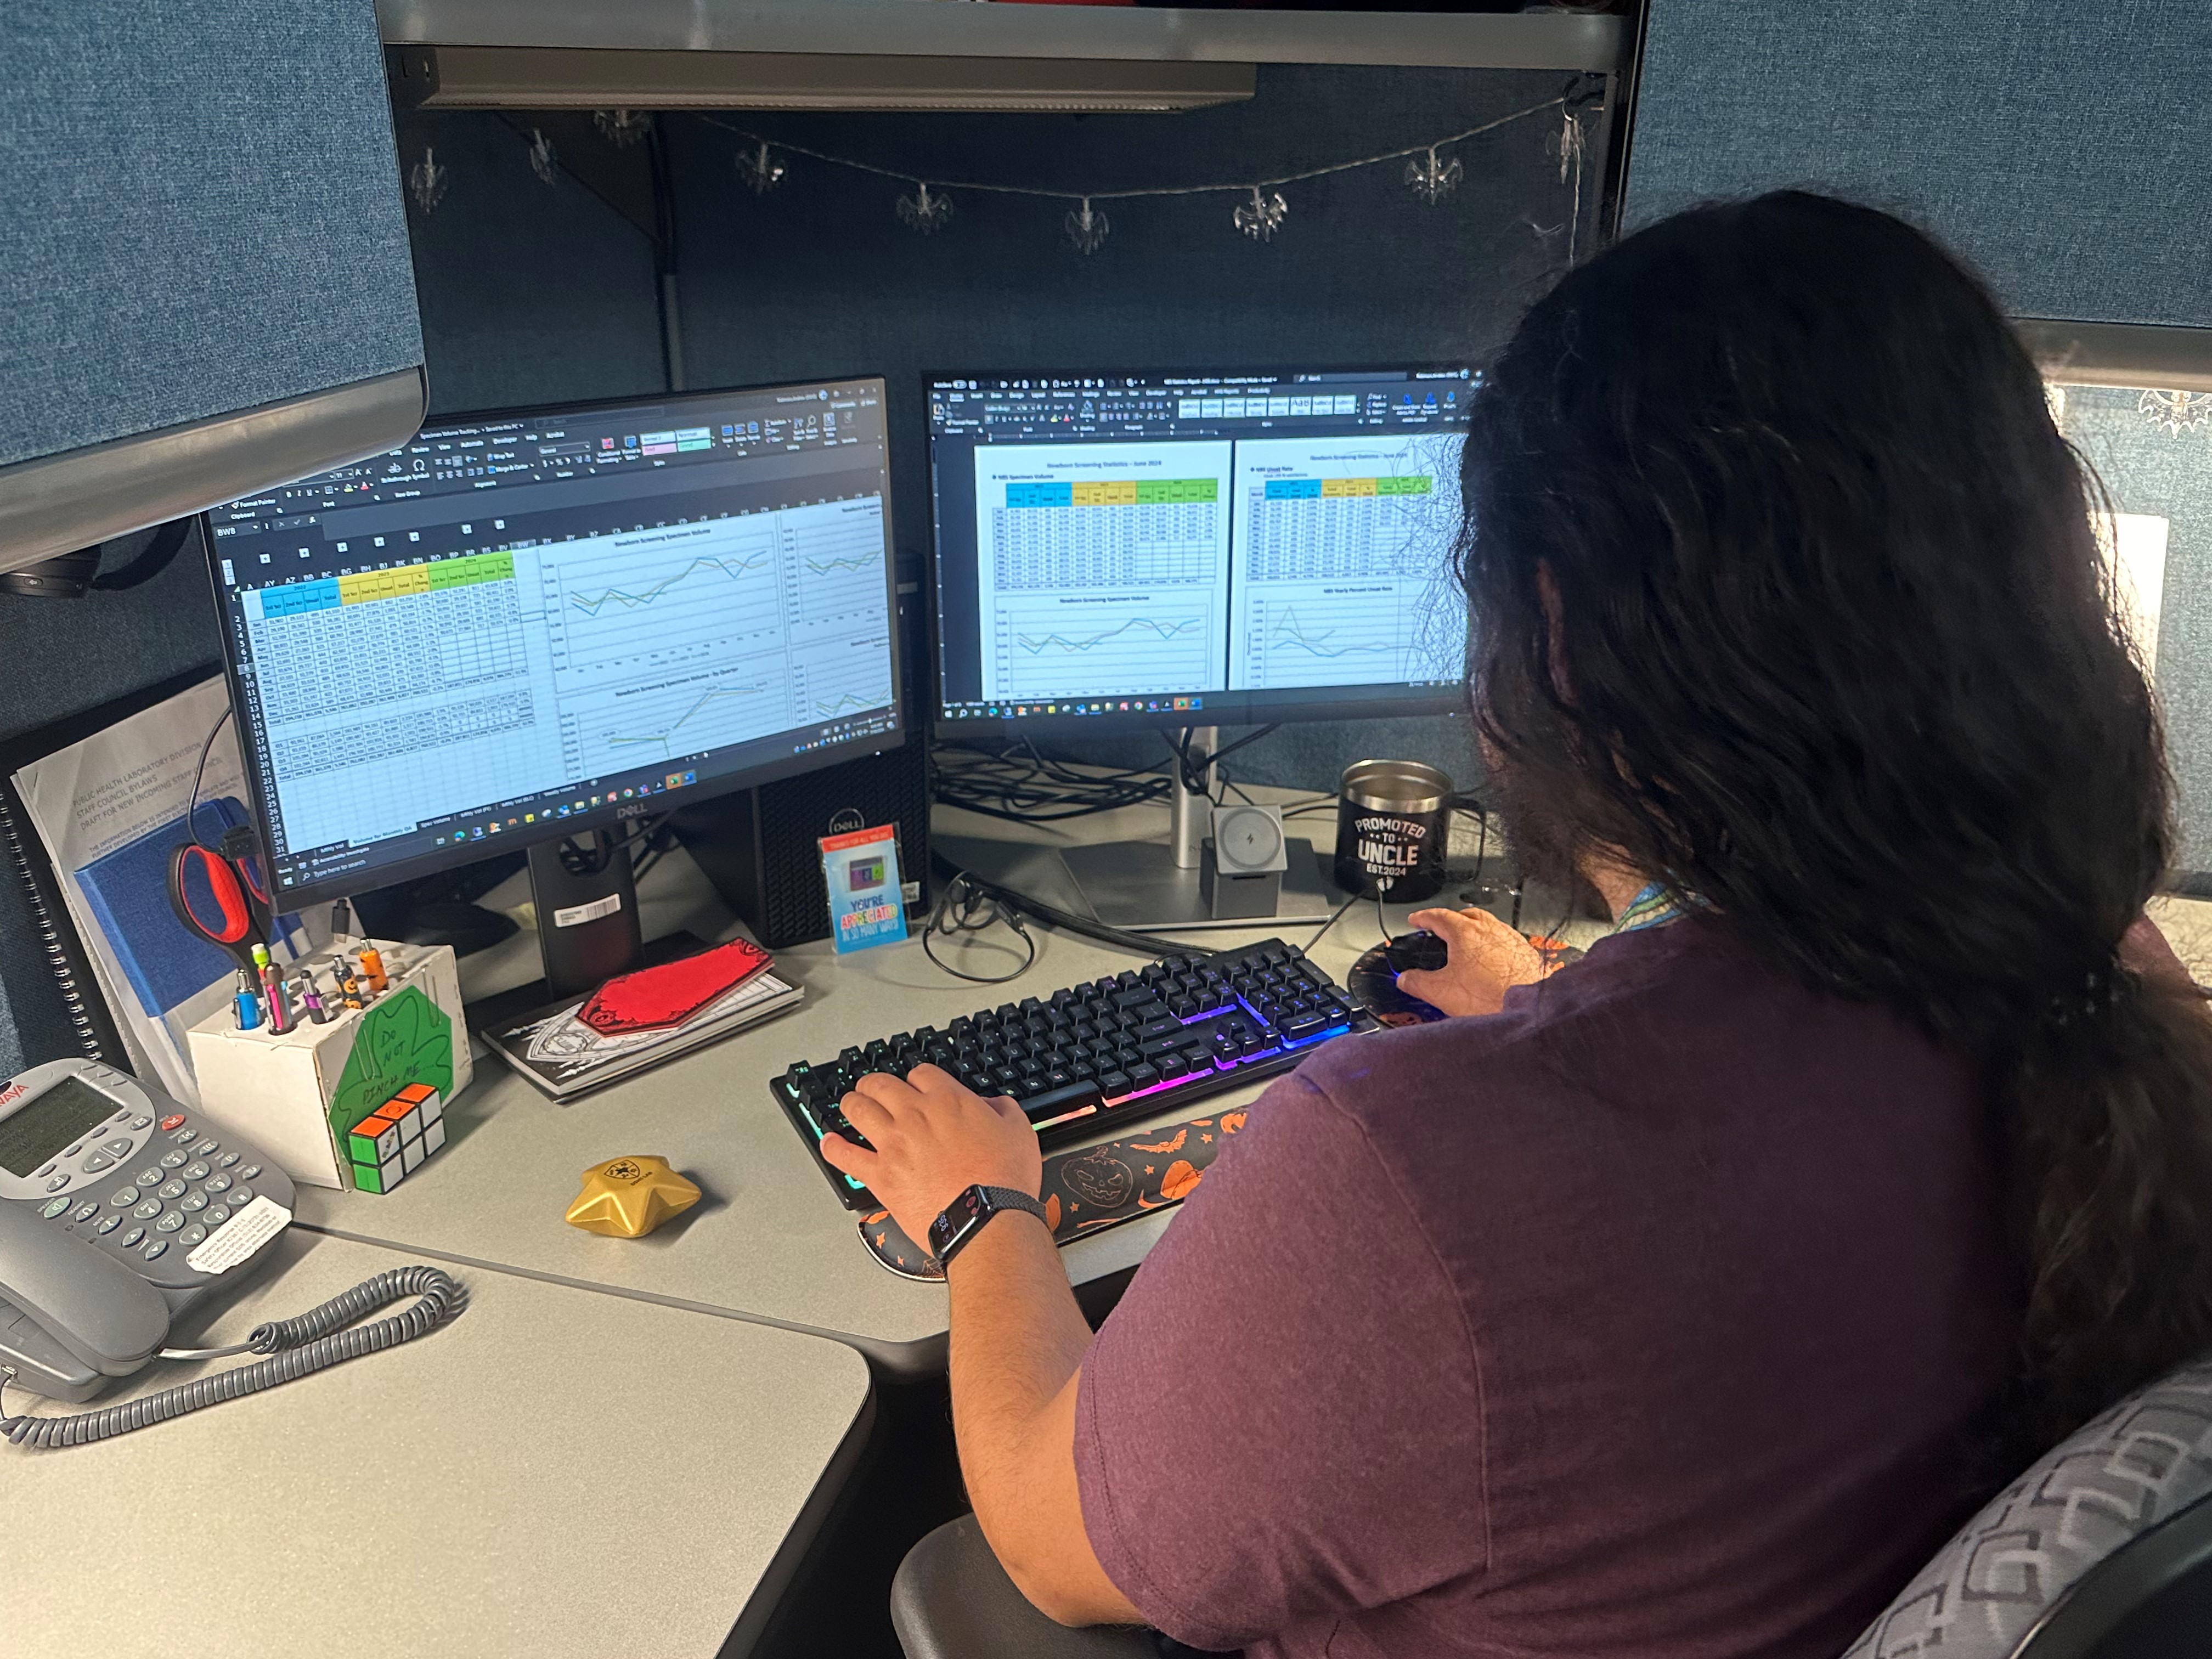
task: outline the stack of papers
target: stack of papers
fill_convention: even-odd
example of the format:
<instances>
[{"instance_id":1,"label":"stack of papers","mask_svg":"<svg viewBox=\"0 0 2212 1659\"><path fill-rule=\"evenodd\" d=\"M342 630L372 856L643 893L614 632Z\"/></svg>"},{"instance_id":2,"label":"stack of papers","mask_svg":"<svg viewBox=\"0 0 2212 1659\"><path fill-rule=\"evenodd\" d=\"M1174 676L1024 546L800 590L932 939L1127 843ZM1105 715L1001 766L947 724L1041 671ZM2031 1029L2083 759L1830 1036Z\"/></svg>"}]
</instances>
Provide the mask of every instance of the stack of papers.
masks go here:
<instances>
[{"instance_id":1,"label":"stack of papers","mask_svg":"<svg viewBox=\"0 0 2212 1659\"><path fill-rule=\"evenodd\" d=\"M663 1028L605 1034L579 1017L591 998L577 998L529 1017L523 1022L482 1033L486 1041L530 1083L556 1101L571 1099L785 1012L802 1000L802 990L762 971L748 978L678 1024Z\"/></svg>"}]
</instances>

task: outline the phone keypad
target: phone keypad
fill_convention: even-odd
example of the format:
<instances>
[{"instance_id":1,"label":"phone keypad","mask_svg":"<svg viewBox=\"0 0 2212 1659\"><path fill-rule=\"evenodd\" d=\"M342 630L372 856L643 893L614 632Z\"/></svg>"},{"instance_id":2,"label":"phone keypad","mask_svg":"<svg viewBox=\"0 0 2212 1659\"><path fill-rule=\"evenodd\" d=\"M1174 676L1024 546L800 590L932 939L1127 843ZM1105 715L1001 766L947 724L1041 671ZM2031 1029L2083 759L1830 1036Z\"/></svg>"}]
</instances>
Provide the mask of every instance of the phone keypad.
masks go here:
<instances>
[{"instance_id":1,"label":"phone keypad","mask_svg":"<svg viewBox=\"0 0 2212 1659\"><path fill-rule=\"evenodd\" d=\"M70 1183L73 1172L49 1165L50 1190L61 1194L41 1206L40 1215L72 1229L78 1227L146 1262L164 1258L172 1242L190 1252L242 1211L256 1194L250 1182L263 1175L262 1165L241 1163L241 1153L224 1151L218 1139L188 1124L177 1126L170 1137L175 1146L125 1179L118 1173L98 1196L88 1199L60 1192ZM111 1166L115 1157L127 1158L137 1143L118 1135L98 1146L78 1174L94 1174ZM108 1133L124 1125L127 1116L119 1114ZM136 1130L150 1126L149 1120L130 1124Z\"/></svg>"}]
</instances>

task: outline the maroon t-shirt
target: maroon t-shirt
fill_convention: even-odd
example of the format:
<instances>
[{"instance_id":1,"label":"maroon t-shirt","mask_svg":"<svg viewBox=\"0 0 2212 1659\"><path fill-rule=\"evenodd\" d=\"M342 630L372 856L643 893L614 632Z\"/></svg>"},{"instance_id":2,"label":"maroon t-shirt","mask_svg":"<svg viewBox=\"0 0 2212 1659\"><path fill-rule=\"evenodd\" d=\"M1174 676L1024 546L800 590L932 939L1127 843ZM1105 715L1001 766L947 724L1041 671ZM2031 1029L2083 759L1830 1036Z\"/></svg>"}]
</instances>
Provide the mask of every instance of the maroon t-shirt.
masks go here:
<instances>
[{"instance_id":1,"label":"maroon t-shirt","mask_svg":"<svg viewBox=\"0 0 2212 1659\"><path fill-rule=\"evenodd\" d=\"M1270 1655L1832 1659L1978 1504L1977 1422L2005 1377L2016 1320L1993 1166L1966 1071L1892 1017L1800 991L1694 919L1611 938L1544 985L1512 992L1503 1013L1339 1041L1271 1087L1146 1261L1084 1362L1075 1453L1085 1525L1105 1571L1148 1620L1186 1644Z\"/></svg>"}]
</instances>

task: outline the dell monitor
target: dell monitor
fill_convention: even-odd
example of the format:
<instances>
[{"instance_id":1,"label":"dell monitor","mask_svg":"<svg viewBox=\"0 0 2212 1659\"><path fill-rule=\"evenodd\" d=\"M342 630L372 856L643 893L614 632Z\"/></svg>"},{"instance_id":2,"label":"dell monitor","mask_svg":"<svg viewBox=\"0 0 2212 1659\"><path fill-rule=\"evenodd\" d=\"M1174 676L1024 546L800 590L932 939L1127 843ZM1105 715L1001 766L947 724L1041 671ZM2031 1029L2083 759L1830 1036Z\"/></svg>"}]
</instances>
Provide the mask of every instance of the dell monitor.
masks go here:
<instances>
[{"instance_id":1,"label":"dell monitor","mask_svg":"<svg viewBox=\"0 0 2212 1659\"><path fill-rule=\"evenodd\" d=\"M290 910L532 845L541 913L554 908L547 880L602 874L609 894L565 903L604 902L628 883L628 854L550 860L550 843L601 832L688 801L898 745L903 740L882 380L852 380L439 419L401 449L214 509L205 526L234 708L277 905ZM540 916L556 993L592 977L566 956ZM616 951L586 951L593 969L635 965L635 902Z\"/></svg>"},{"instance_id":2,"label":"dell monitor","mask_svg":"<svg viewBox=\"0 0 2212 1659\"><path fill-rule=\"evenodd\" d=\"M1224 374L939 376L928 385L934 515L937 717L948 735L1101 726L1220 726L1446 712L1462 702L1468 629L1449 557L1459 522L1458 461L1475 376L1467 367Z\"/></svg>"}]
</instances>

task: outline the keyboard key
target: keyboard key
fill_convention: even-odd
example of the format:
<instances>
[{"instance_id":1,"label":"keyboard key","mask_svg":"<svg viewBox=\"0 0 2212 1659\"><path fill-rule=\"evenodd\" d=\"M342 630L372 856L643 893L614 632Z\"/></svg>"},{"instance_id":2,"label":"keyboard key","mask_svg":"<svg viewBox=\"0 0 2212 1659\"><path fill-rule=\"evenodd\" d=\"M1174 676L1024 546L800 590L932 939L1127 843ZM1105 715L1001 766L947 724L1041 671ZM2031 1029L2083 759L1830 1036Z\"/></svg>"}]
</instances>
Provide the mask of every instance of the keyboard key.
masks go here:
<instances>
[{"instance_id":1,"label":"keyboard key","mask_svg":"<svg viewBox=\"0 0 2212 1659\"><path fill-rule=\"evenodd\" d=\"M1088 1079L1020 1097L1021 1109L1033 1124L1041 1125L1069 1121L1079 1117L1094 1115L1103 1108L1106 1101L1097 1083Z\"/></svg>"}]
</instances>

